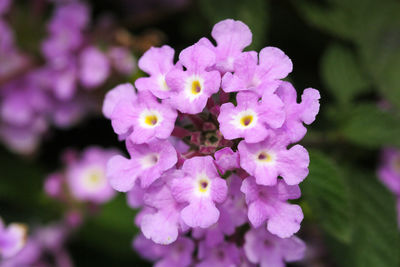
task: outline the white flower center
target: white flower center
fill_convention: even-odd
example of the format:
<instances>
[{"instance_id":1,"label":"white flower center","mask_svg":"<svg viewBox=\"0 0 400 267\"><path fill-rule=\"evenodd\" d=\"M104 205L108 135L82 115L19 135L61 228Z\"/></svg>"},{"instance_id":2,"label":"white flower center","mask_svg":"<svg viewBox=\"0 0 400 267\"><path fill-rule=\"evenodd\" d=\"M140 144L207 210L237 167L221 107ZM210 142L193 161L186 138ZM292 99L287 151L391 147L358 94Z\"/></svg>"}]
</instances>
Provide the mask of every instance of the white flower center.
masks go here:
<instances>
[{"instance_id":1,"label":"white flower center","mask_svg":"<svg viewBox=\"0 0 400 267\"><path fill-rule=\"evenodd\" d=\"M234 124L236 128L243 129L249 129L254 127L257 123L258 118L257 113L250 109L247 110L243 111L242 111L237 114L234 116L233 117L232 123Z\"/></svg>"},{"instance_id":2,"label":"white flower center","mask_svg":"<svg viewBox=\"0 0 400 267\"><path fill-rule=\"evenodd\" d=\"M154 128L158 126L161 123L162 119L162 115L156 110L147 110L147 109L143 111L142 112L139 117L139 120L141 127L146 128Z\"/></svg>"},{"instance_id":3,"label":"white flower center","mask_svg":"<svg viewBox=\"0 0 400 267\"><path fill-rule=\"evenodd\" d=\"M158 75L157 81L159 85L159 89L162 91L169 91L170 89L167 84L165 79L165 75L160 75L159 77Z\"/></svg>"},{"instance_id":4,"label":"white flower center","mask_svg":"<svg viewBox=\"0 0 400 267\"><path fill-rule=\"evenodd\" d=\"M203 174L198 174L195 181L195 194L198 196L208 196L210 193L211 181L206 174L202 173Z\"/></svg>"},{"instance_id":5,"label":"white flower center","mask_svg":"<svg viewBox=\"0 0 400 267\"><path fill-rule=\"evenodd\" d=\"M100 189L104 187L107 183L106 177L103 169L99 167L91 167L86 170L83 175L82 182L84 187L90 191L95 191Z\"/></svg>"},{"instance_id":6,"label":"white flower center","mask_svg":"<svg viewBox=\"0 0 400 267\"><path fill-rule=\"evenodd\" d=\"M159 154L155 153L150 153L141 158L141 163L143 168L146 169L152 167L158 163L159 159Z\"/></svg>"},{"instance_id":7,"label":"white flower center","mask_svg":"<svg viewBox=\"0 0 400 267\"><path fill-rule=\"evenodd\" d=\"M184 91L186 96L189 100L191 102L203 94L204 88L204 82L203 78L196 76L198 75L194 75L192 76L187 78L185 82L185 87Z\"/></svg>"},{"instance_id":8,"label":"white flower center","mask_svg":"<svg viewBox=\"0 0 400 267\"><path fill-rule=\"evenodd\" d=\"M273 164L275 162L276 156L274 152L263 150L261 150L254 154L255 160L258 164L269 165Z\"/></svg>"}]
</instances>

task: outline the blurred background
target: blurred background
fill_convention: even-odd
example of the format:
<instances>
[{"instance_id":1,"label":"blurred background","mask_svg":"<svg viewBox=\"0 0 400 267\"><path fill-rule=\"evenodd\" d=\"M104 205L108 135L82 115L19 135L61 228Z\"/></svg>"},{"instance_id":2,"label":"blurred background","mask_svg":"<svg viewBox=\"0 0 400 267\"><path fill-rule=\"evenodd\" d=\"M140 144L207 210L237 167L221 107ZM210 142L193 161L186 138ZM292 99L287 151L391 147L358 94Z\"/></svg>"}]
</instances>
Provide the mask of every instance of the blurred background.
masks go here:
<instances>
[{"instance_id":1,"label":"blurred background","mask_svg":"<svg viewBox=\"0 0 400 267\"><path fill-rule=\"evenodd\" d=\"M301 143L310 151L310 176L300 185L304 195L299 202L303 209L305 216L299 236L307 243L308 251L305 260L288 266L400 266L400 238L395 205L395 197L382 184L377 177L382 148L400 146L400 2L396 0L327 0L323 1L303 0L288 1L284 0L145 0L94 0L85 2L89 8L90 20L85 27L85 42L107 49L111 47L124 47L132 56L131 68L125 73L111 76L94 90L78 90L74 97L90 97L91 109L82 111L79 116L64 123L54 117L44 130L36 131L30 149L26 150L10 145L20 133L9 134L10 123L3 118L1 124L2 144L0 150L0 214L5 222L23 222L29 225L45 225L64 217L65 206L44 194L44 182L47 175L63 168L62 154L68 149L80 151L90 145L124 150L123 142L119 142L111 127L110 121L104 118L100 111L105 92L122 82L132 82L143 74L135 68L136 61L149 47L168 44L178 52L204 37L209 37L214 24L222 19L231 18L243 21L253 31L253 44L245 50L259 50L266 46L275 46L283 50L293 61L294 69L287 80L291 81L299 93L305 88L312 87L321 91L321 108L316 120ZM119 194L113 200L96 209L69 239L67 248L76 266L150 266L132 250L132 238L139 231L133 224L135 212L126 205L125 195ZM24 58L19 66L10 66L18 60L6 56L11 54L4 49L7 39L6 33L0 29L0 84L2 104L7 98L9 85L34 69L47 64L53 54L44 52L43 40L49 39L52 31L48 26L58 1L32 0L27 1L15 0L1 18L1 22L13 31L14 46ZM51 97L55 107L60 107L59 97Z\"/></svg>"}]
</instances>

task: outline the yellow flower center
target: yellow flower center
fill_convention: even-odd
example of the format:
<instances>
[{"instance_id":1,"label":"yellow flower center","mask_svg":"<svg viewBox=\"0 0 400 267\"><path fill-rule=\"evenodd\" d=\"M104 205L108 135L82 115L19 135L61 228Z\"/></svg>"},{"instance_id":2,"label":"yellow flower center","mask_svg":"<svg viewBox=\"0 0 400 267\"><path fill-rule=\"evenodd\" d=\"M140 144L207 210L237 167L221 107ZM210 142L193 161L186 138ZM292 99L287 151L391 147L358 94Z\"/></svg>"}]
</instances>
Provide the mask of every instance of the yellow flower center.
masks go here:
<instances>
[{"instance_id":1,"label":"yellow flower center","mask_svg":"<svg viewBox=\"0 0 400 267\"><path fill-rule=\"evenodd\" d=\"M145 124L150 125L148 126L153 126L157 124L158 120L157 116L155 115L149 115L145 116Z\"/></svg>"},{"instance_id":2,"label":"yellow flower center","mask_svg":"<svg viewBox=\"0 0 400 267\"><path fill-rule=\"evenodd\" d=\"M88 179L90 183L95 184L99 183L102 179L101 174L97 172L94 172L90 174Z\"/></svg>"},{"instance_id":3,"label":"yellow flower center","mask_svg":"<svg viewBox=\"0 0 400 267\"><path fill-rule=\"evenodd\" d=\"M200 82L198 80L194 80L192 83L191 88L191 93L195 95L199 94L200 92L201 94L201 90L202 90Z\"/></svg>"},{"instance_id":4,"label":"yellow flower center","mask_svg":"<svg viewBox=\"0 0 400 267\"><path fill-rule=\"evenodd\" d=\"M271 162L272 158L271 155L270 155L267 153L263 151L259 153L257 157L258 160L262 162Z\"/></svg>"},{"instance_id":5,"label":"yellow flower center","mask_svg":"<svg viewBox=\"0 0 400 267\"><path fill-rule=\"evenodd\" d=\"M85 187L90 190L96 190L100 188L104 185L106 180L104 172L100 169L96 167L95 167L87 170L83 179L83 181L82 181Z\"/></svg>"},{"instance_id":6,"label":"yellow flower center","mask_svg":"<svg viewBox=\"0 0 400 267\"><path fill-rule=\"evenodd\" d=\"M207 191L209 184L208 180L204 179L200 179L202 180L199 180L199 191L203 193L207 192Z\"/></svg>"},{"instance_id":7,"label":"yellow flower center","mask_svg":"<svg viewBox=\"0 0 400 267\"><path fill-rule=\"evenodd\" d=\"M253 119L253 116L251 115L246 115L241 118L240 123L243 124L241 125L246 127L248 126L252 123Z\"/></svg>"}]
</instances>

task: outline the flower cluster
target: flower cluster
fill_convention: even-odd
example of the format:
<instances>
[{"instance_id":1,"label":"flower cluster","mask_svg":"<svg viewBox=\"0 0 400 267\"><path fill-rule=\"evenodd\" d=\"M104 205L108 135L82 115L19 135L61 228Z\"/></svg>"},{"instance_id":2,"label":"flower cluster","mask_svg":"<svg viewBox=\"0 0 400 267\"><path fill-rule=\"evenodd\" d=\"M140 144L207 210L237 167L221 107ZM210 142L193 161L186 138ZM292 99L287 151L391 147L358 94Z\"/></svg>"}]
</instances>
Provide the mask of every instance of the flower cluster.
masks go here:
<instances>
[{"instance_id":1,"label":"flower cluster","mask_svg":"<svg viewBox=\"0 0 400 267\"><path fill-rule=\"evenodd\" d=\"M65 220L72 225L78 226L81 222L82 216L86 212L81 209L86 207L81 203L87 203L88 208L92 208L109 201L115 196L115 190L110 186L106 176L106 169L107 161L113 156L118 155L118 151L111 149L104 149L92 146L85 149L80 155L72 150L65 151L63 159L65 166L62 170L51 174L45 179L44 190L48 196L61 202L67 208Z\"/></svg>"},{"instance_id":2,"label":"flower cluster","mask_svg":"<svg viewBox=\"0 0 400 267\"><path fill-rule=\"evenodd\" d=\"M134 87L130 84L119 85L107 94L103 106L103 114L110 119L114 130L121 140L125 140L129 158L118 155L110 159L107 166L107 176L113 188L127 193L129 205L134 208L142 207L135 221L143 232L134 242L134 246L144 257L157 262L156 266L233 266L257 264L264 266L282 266L287 262L301 259L305 249L304 243L293 235L299 231L303 215L301 208L287 200L299 199L301 193L298 184L308 176L309 155L302 145L292 145L302 139L306 133L304 125L312 123L319 110L319 92L311 88L305 89L298 104L296 89L288 82L282 81L292 70L292 62L279 48L265 47L258 53L254 51L242 52L252 41L252 33L243 22L228 19L215 24L211 34L217 45L205 38L180 52L178 62L174 63L174 50L166 45L148 50L138 61L139 68L149 76L137 79ZM194 250L198 255L193 257Z\"/></svg>"},{"instance_id":3,"label":"flower cluster","mask_svg":"<svg viewBox=\"0 0 400 267\"><path fill-rule=\"evenodd\" d=\"M378 176L380 179L386 186L389 190L393 192L397 200L397 205L398 223L400 228L400 151L394 148L385 148L382 153L381 164L378 170Z\"/></svg>"},{"instance_id":4,"label":"flower cluster","mask_svg":"<svg viewBox=\"0 0 400 267\"><path fill-rule=\"evenodd\" d=\"M122 75L130 75L135 67L135 61L127 48L117 46L95 38L94 31L90 26L90 11L87 5L78 1L57 1L51 17L47 24L48 34L41 44L41 52L43 59L38 59L19 50L15 42L13 32L2 15L6 13L11 1L2 0L0 8L0 131L0 137L9 148L15 152L27 154L34 152L42 137L51 125L63 128L73 125L87 113L97 111L96 98L91 91L102 86L111 75L113 70ZM108 46L104 52L95 45L100 42Z\"/></svg>"},{"instance_id":5,"label":"flower cluster","mask_svg":"<svg viewBox=\"0 0 400 267\"><path fill-rule=\"evenodd\" d=\"M111 200L115 196L115 192L109 184L106 178L106 165L108 160L119 152L112 149L103 149L93 146L85 149L80 155L72 150L65 151L63 159L66 166L60 171L49 175L45 181L44 188L47 195L63 204L65 211L64 217L61 221L44 226L34 226L32 231L28 237L26 235L26 226L19 224L11 224L6 228L0 219L0 266L5 267L36 266L52 266L69 267L73 266L71 258L65 247L65 244L71 235L83 223L84 215L88 214L93 214L98 210L98 206Z\"/></svg>"},{"instance_id":6,"label":"flower cluster","mask_svg":"<svg viewBox=\"0 0 400 267\"><path fill-rule=\"evenodd\" d=\"M64 222L57 222L46 225L33 227L33 231L28 237L24 237L23 243L18 251L11 256L0 259L0 265L4 267L39 266L48 266L71 267L73 266L72 260L65 247L65 243L70 235L72 228Z\"/></svg>"}]
</instances>

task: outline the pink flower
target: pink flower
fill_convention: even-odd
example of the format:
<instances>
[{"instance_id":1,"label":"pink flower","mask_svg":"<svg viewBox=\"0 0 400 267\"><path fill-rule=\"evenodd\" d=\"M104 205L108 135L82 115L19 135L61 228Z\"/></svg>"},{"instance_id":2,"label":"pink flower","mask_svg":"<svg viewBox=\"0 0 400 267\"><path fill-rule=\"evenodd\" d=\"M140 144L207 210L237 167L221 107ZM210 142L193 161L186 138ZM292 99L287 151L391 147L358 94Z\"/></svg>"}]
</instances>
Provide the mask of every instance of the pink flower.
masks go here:
<instances>
[{"instance_id":1,"label":"pink flower","mask_svg":"<svg viewBox=\"0 0 400 267\"><path fill-rule=\"evenodd\" d=\"M268 231L282 238L290 237L300 229L300 224L303 218L303 214L300 206L285 202L289 199L296 199L300 197L300 189L297 185L291 186L287 185L281 180L274 186L263 186L256 183L255 178L250 176L245 179L242 184L241 190L246 196L246 202L248 206L248 217L252 225L257 228L261 226L266 220Z\"/></svg>"},{"instance_id":2,"label":"pink flower","mask_svg":"<svg viewBox=\"0 0 400 267\"><path fill-rule=\"evenodd\" d=\"M25 245L27 228L24 225L20 224L13 223L6 227L0 217L0 256L4 258L8 258L12 257L20 251Z\"/></svg>"},{"instance_id":3,"label":"pink flower","mask_svg":"<svg viewBox=\"0 0 400 267\"><path fill-rule=\"evenodd\" d=\"M161 179L148 188L143 198L146 205L155 209L155 213L148 213L142 216L140 224L142 231L145 237L151 239L156 243L165 245L173 243L178 237L179 230L181 225L184 227L183 223L180 218L180 212L182 208L182 204L177 203L175 199L173 198L170 187L171 180L177 177L179 178L183 176L183 172L176 170L172 170L165 173Z\"/></svg>"},{"instance_id":4,"label":"pink flower","mask_svg":"<svg viewBox=\"0 0 400 267\"><path fill-rule=\"evenodd\" d=\"M88 89L92 88L97 87L103 84L110 74L110 64L109 60L106 55L97 48L92 46L86 48L81 52L79 60L80 66L79 74L81 83Z\"/></svg>"},{"instance_id":5,"label":"pink flower","mask_svg":"<svg viewBox=\"0 0 400 267\"><path fill-rule=\"evenodd\" d=\"M320 95L318 91L314 89L310 88L305 89L302 95L301 99L302 99L301 103L297 103L297 93L294 87L288 82L282 82L278 88L276 93L281 99L284 103L285 110L286 116L285 122L279 130L280 132L284 132L290 139L291 142L298 142L303 138L307 131L303 124L304 123L308 125L312 123L319 111L319 103Z\"/></svg>"},{"instance_id":6,"label":"pink flower","mask_svg":"<svg viewBox=\"0 0 400 267\"><path fill-rule=\"evenodd\" d=\"M67 166L66 173L66 180L72 195L77 199L83 201L90 201L96 203L103 203L109 201L115 194L115 192L109 184L106 177L106 169L107 161L118 153L113 150L104 150L98 147L90 147L83 152L81 157L76 161L72 162Z\"/></svg>"},{"instance_id":7,"label":"pink flower","mask_svg":"<svg viewBox=\"0 0 400 267\"><path fill-rule=\"evenodd\" d=\"M215 158L215 163L218 168L221 172L223 175L226 171L235 169L240 167L239 162L239 155L237 152L233 152L231 148L227 147L224 148L219 150L215 152L214 156Z\"/></svg>"},{"instance_id":8,"label":"pink flower","mask_svg":"<svg viewBox=\"0 0 400 267\"><path fill-rule=\"evenodd\" d=\"M270 186L276 184L278 176L281 176L288 185L295 185L303 181L308 174L309 156L307 150L300 145L295 145L288 150L287 147L290 143L285 136L274 135L261 142L249 144L242 140L237 147L240 155L240 166L256 179L257 184Z\"/></svg>"},{"instance_id":9,"label":"pink flower","mask_svg":"<svg viewBox=\"0 0 400 267\"><path fill-rule=\"evenodd\" d=\"M207 267L211 266L216 267L239 266L240 262L240 251L236 244L230 243L224 241L224 242L214 246L209 246L204 242L199 242L199 248L198 257L201 261L195 267Z\"/></svg>"},{"instance_id":10,"label":"pink flower","mask_svg":"<svg viewBox=\"0 0 400 267\"><path fill-rule=\"evenodd\" d=\"M251 143L259 142L265 139L270 133L272 128L277 128L282 126L285 116L283 109L283 104L279 98L275 94L265 95L260 102L259 97L255 94L246 92L237 94L237 104L236 108L232 103L226 103L222 105L218 118L221 132L226 139L244 138L246 142Z\"/></svg>"},{"instance_id":11,"label":"pink flower","mask_svg":"<svg viewBox=\"0 0 400 267\"><path fill-rule=\"evenodd\" d=\"M191 266L193 260L192 257L195 247L194 242L190 239L186 237L179 237L174 243L167 245L162 245L156 244L147 239L140 235L134 240L134 248L140 252L142 256L149 260L156 261L154 265L156 267L168 267L172 266L177 267L186 267Z\"/></svg>"},{"instance_id":12,"label":"pink flower","mask_svg":"<svg viewBox=\"0 0 400 267\"><path fill-rule=\"evenodd\" d=\"M126 192L132 189L137 178L140 178L142 188L143 187L148 187L161 176L163 172L173 167L177 161L177 153L173 146L166 140L155 140L147 144L135 144L129 141L127 143L128 152L130 153L131 159L127 159L121 156L115 156L108 161L107 168L107 176L109 179L111 186L116 190Z\"/></svg>"},{"instance_id":13,"label":"pink flower","mask_svg":"<svg viewBox=\"0 0 400 267\"><path fill-rule=\"evenodd\" d=\"M238 176L232 175L227 179L228 187L228 195L224 203L218 206L220 212L220 216L217 223L206 229L200 228L194 228L192 231L192 236L198 239L204 238L204 242L209 246L213 247L220 243L224 240L225 236L229 236L235 233L236 228L246 223L247 221L247 209L244 196L240 189L242 181Z\"/></svg>"},{"instance_id":14,"label":"pink flower","mask_svg":"<svg viewBox=\"0 0 400 267\"><path fill-rule=\"evenodd\" d=\"M285 78L292 70L292 62L280 49L273 47L266 47L259 52L259 65L258 62L257 53L253 51L243 53L234 61L234 68L235 72L233 74L229 72L224 75L222 79L222 89L226 92L236 92L246 90L254 92L261 96L266 92L273 93L281 83L281 79Z\"/></svg>"},{"instance_id":15,"label":"pink flower","mask_svg":"<svg viewBox=\"0 0 400 267\"><path fill-rule=\"evenodd\" d=\"M109 58L114 69L121 74L126 75L130 75L135 71L136 67L136 63L135 59L132 53L127 49L128 48L115 46L115 47L110 48L107 54Z\"/></svg>"},{"instance_id":16,"label":"pink flower","mask_svg":"<svg viewBox=\"0 0 400 267\"><path fill-rule=\"evenodd\" d=\"M388 189L398 196L400 196L400 152L394 148L385 148L382 153L381 160L381 164L378 170L378 176L382 182L386 185Z\"/></svg>"},{"instance_id":17,"label":"pink flower","mask_svg":"<svg viewBox=\"0 0 400 267\"><path fill-rule=\"evenodd\" d=\"M191 227L197 227L206 228L217 222L219 217L220 213L214 203L222 203L225 199L227 195L227 186L225 181L219 177L217 170L210 155L203 157L196 157L186 160L181 168L185 173L185 177L181 178L177 178L172 181L172 192L175 198L179 202L185 202L189 204L181 211L181 216L185 224Z\"/></svg>"},{"instance_id":18,"label":"pink flower","mask_svg":"<svg viewBox=\"0 0 400 267\"><path fill-rule=\"evenodd\" d=\"M221 72L222 74L226 72L234 72L234 62L237 57L240 56L244 48L250 45L252 40L252 34L250 30L247 25L240 21L236 21L232 19L226 19L215 24L211 33L212 37L216 40L218 46L214 47L208 39L202 38L199 42L205 45L211 49L213 49L216 55L216 61L215 68Z\"/></svg>"},{"instance_id":19,"label":"pink flower","mask_svg":"<svg viewBox=\"0 0 400 267\"><path fill-rule=\"evenodd\" d=\"M102 109L103 113L106 118L110 119L113 112L116 106L120 104L118 103L122 101L127 101L132 103L136 103L137 95L135 91L133 86L129 83L124 83L126 84L121 84L117 86L108 92L107 93L104 100Z\"/></svg>"},{"instance_id":20,"label":"pink flower","mask_svg":"<svg viewBox=\"0 0 400 267\"><path fill-rule=\"evenodd\" d=\"M211 95L218 92L220 85L220 75L218 71L207 71L207 69L215 64L215 56L214 52L205 46L197 43L181 51L179 57L179 61L186 69L186 71L175 69L169 72L166 77L166 81L169 88L174 91L169 100L169 103L183 113L195 114L202 112L208 100Z\"/></svg>"},{"instance_id":21,"label":"pink flower","mask_svg":"<svg viewBox=\"0 0 400 267\"><path fill-rule=\"evenodd\" d=\"M133 128L133 132L129 135L129 139L133 142L139 144L148 142L155 138L166 139L170 136L174 128L177 115L177 112L168 105L164 103L159 103L149 92L143 92L138 94L137 100L133 102L132 99L129 99L121 101L116 105L111 115L112 125L115 132L120 135L128 133L131 128Z\"/></svg>"},{"instance_id":22,"label":"pink flower","mask_svg":"<svg viewBox=\"0 0 400 267\"><path fill-rule=\"evenodd\" d=\"M146 51L143 55L139 60L138 64L140 69L150 75L150 77L146 77L140 78L136 80L135 85L139 91L149 91L158 98L163 99L170 97L171 93L171 88L167 85L166 80L166 74L170 71L174 69L174 65L173 61L174 57L174 49L166 45L165 45L160 48L153 47Z\"/></svg>"},{"instance_id":23,"label":"pink flower","mask_svg":"<svg viewBox=\"0 0 400 267\"><path fill-rule=\"evenodd\" d=\"M283 238L283 239L271 234L262 227L256 229L252 229L245 234L245 238L244 251L249 261L255 264L260 264L261 267L284 267L286 266L285 262L291 262L301 260L304 256L306 248L304 242L295 236L288 238Z\"/></svg>"}]
</instances>

